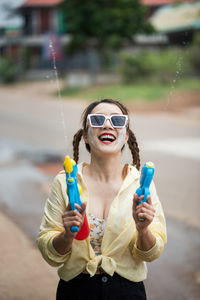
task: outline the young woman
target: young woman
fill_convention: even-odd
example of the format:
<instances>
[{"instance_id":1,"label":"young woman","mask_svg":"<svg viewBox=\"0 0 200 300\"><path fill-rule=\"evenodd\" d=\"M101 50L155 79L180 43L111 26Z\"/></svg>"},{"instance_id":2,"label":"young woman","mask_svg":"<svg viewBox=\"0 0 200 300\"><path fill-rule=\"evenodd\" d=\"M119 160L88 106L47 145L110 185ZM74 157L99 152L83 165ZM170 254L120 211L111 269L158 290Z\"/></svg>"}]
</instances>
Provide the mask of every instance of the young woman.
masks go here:
<instances>
[{"instance_id":1,"label":"young woman","mask_svg":"<svg viewBox=\"0 0 200 300\"><path fill-rule=\"evenodd\" d=\"M128 112L124 105L114 100L105 99L90 104L83 113L83 119L82 128L75 134L73 142L74 160L78 163L79 155L79 141L83 138L87 149L90 153L91 157L90 163L82 163L78 165L78 172L77 179L82 188L81 198L83 203L81 207L77 205L79 212L70 209L66 192L66 183L65 174L62 170L56 177L52 185L50 194L46 203L44 215L37 240L38 246L44 258L50 265L59 267L58 272L60 279L57 291L57 300L66 299L89 299L93 300L100 299L128 299L147 299L143 282L147 275L146 263L157 259L162 253L166 239L166 228L164 214L153 182L150 187L151 194L148 198L148 201L138 205L140 199L135 192L139 186L140 174L140 161L138 145L134 133L130 130ZM82 241L74 239L76 234L71 232L70 227L74 225L82 227L85 211L89 220L90 236ZM122 150L127 142L133 157L133 165L122 165L121 160Z\"/></svg>"}]
</instances>

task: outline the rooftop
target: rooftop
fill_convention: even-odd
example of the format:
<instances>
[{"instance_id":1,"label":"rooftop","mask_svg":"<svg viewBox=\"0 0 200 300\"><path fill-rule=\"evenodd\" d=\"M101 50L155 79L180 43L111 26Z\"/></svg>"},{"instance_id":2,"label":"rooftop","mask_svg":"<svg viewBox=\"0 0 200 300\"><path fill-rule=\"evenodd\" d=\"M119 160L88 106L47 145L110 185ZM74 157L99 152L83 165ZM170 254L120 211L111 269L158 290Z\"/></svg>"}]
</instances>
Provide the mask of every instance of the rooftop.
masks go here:
<instances>
[{"instance_id":1,"label":"rooftop","mask_svg":"<svg viewBox=\"0 0 200 300\"><path fill-rule=\"evenodd\" d=\"M174 4L186 2L193 2L193 0L178 0L180 1L174 0L140 0L142 4L146 5L147 6L159 6L163 5Z\"/></svg>"},{"instance_id":2,"label":"rooftop","mask_svg":"<svg viewBox=\"0 0 200 300\"><path fill-rule=\"evenodd\" d=\"M195 30L200 29L200 2L198 1L199 2L187 3L183 3L175 6L171 5L165 6L158 9L153 15L150 19L151 24L155 27L156 30L161 33L182 31L187 30Z\"/></svg>"},{"instance_id":3,"label":"rooftop","mask_svg":"<svg viewBox=\"0 0 200 300\"><path fill-rule=\"evenodd\" d=\"M60 4L60 3L64 1L62 0L26 0L22 3L21 7L28 6L52 6Z\"/></svg>"}]
</instances>

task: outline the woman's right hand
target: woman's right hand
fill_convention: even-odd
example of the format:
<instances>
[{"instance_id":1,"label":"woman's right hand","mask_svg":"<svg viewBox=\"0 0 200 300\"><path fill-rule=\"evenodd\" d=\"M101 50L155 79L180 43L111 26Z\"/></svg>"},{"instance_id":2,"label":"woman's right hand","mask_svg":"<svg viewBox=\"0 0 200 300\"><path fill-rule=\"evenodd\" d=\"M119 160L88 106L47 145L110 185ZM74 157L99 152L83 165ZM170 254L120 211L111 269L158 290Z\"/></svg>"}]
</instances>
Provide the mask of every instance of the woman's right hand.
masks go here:
<instances>
[{"instance_id":1,"label":"woman's right hand","mask_svg":"<svg viewBox=\"0 0 200 300\"><path fill-rule=\"evenodd\" d=\"M81 207L77 204L75 204L76 208L81 212L79 212L76 210L71 210L70 205L70 203L67 207L63 215L62 214L63 223L65 230L53 238L53 245L55 249L59 254L64 255L71 249L73 240L77 233L78 232L73 233L70 228L75 225L76 226L81 227L83 223L84 219L85 211L86 207L86 203L82 203Z\"/></svg>"},{"instance_id":2,"label":"woman's right hand","mask_svg":"<svg viewBox=\"0 0 200 300\"><path fill-rule=\"evenodd\" d=\"M72 239L76 236L77 232L72 232L71 230L71 226L78 226L79 230L83 224L86 207L86 203L84 201L81 206L77 204L75 204L75 207L79 210L71 210L70 202L68 205L63 215L62 216L63 224L65 229L66 235L68 238L72 238Z\"/></svg>"}]
</instances>

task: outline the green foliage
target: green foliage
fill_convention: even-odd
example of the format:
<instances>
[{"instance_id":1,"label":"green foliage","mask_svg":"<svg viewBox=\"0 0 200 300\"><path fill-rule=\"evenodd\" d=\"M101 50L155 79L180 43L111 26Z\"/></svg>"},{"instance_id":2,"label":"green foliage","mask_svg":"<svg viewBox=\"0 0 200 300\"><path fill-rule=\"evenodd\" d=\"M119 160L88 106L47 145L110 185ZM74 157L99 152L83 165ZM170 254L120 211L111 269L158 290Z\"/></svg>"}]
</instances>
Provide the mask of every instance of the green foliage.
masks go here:
<instances>
[{"instance_id":1,"label":"green foliage","mask_svg":"<svg viewBox=\"0 0 200 300\"><path fill-rule=\"evenodd\" d=\"M200 73L200 47L195 47L190 50L190 52L189 59L193 70L196 75L199 75Z\"/></svg>"},{"instance_id":2,"label":"green foliage","mask_svg":"<svg viewBox=\"0 0 200 300\"><path fill-rule=\"evenodd\" d=\"M16 75L16 67L14 63L11 59L5 57L1 57L0 60L0 82L5 83L11 83L15 81Z\"/></svg>"},{"instance_id":3,"label":"green foliage","mask_svg":"<svg viewBox=\"0 0 200 300\"><path fill-rule=\"evenodd\" d=\"M146 77L150 77L153 79L159 80L161 82L168 82L172 79L178 79L184 74L189 73L191 68L189 64L187 55L184 51L175 49L166 49L164 50L156 50L142 51L138 53L130 54L122 54L122 61L120 69L121 74L123 82L129 84L142 79Z\"/></svg>"},{"instance_id":4,"label":"green foliage","mask_svg":"<svg viewBox=\"0 0 200 300\"><path fill-rule=\"evenodd\" d=\"M192 45L192 47L200 47L200 32L196 32L194 35Z\"/></svg>"},{"instance_id":5,"label":"green foliage","mask_svg":"<svg viewBox=\"0 0 200 300\"><path fill-rule=\"evenodd\" d=\"M137 54L133 55L127 54L122 54L122 63L120 69L120 70L122 77L123 82L127 84L131 84L132 83L138 79L142 77L147 77L150 73L151 75L151 69L148 64L143 63L146 59L146 54L144 53L141 54Z\"/></svg>"},{"instance_id":6,"label":"green foliage","mask_svg":"<svg viewBox=\"0 0 200 300\"><path fill-rule=\"evenodd\" d=\"M139 32L152 32L152 27L145 22L146 8L140 4L140 0L98 0L94 1L88 0L66 0L60 5L63 12L67 29L67 33L71 35L71 41L67 50L75 51L88 46L88 45L92 45L100 49L110 48L117 49L122 45L124 41L132 41L134 35Z\"/></svg>"},{"instance_id":7,"label":"green foliage","mask_svg":"<svg viewBox=\"0 0 200 300\"><path fill-rule=\"evenodd\" d=\"M123 102L132 101L139 101L143 100L153 102L151 101L156 101L165 99L169 94L171 90L171 82L163 84L158 81L153 82L148 80L148 78L146 78L136 84L128 85L117 84L111 85L103 85L84 88L73 88L65 87L62 91L62 97L69 97L69 99L83 99L89 101L92 99L110 98L117 99ZM177 81L175 85L175 90L176 92L188 90L195 90L199 89L199 80L195 78L181 78L181 80Z\"/></svg>"},{"instance_id":8,"label":"green foliage","mask_svg":"<svg viewBox=\"0 0 200 300\"><path fill-rule=\"evenodd\" d=\"M198 75L200 74L200 33L196 33L194 36L192 45L191 46L189 50L189 62L190 62L194 73Z\"/></svg>"}]
</instances>

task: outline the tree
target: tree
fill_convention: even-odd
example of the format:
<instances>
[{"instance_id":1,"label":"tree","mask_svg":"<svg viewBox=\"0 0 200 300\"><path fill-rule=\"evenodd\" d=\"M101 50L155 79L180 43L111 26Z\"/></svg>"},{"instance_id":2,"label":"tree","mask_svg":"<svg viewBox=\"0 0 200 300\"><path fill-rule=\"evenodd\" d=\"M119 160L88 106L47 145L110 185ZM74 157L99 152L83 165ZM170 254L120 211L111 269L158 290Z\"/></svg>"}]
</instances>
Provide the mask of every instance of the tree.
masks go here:
<instances>
[{"instance_id":1,"label":"tree","mask_svg":"<svg viewBox=\"0 0 200 300\"><path fill-rule=\"evenodd\" d=\"M60 5L63 12L67 30L67 33L72 37L68 47L74 52L78 50L87 48L92 46L99 49L101 52L107 49L119 49L125 41L133 41L133 37L136 33L151 32L152 28L145 20L146 18L146 10L144 6L140 4L140 0L66 0Z\"/></svg>"}]
</instances>

